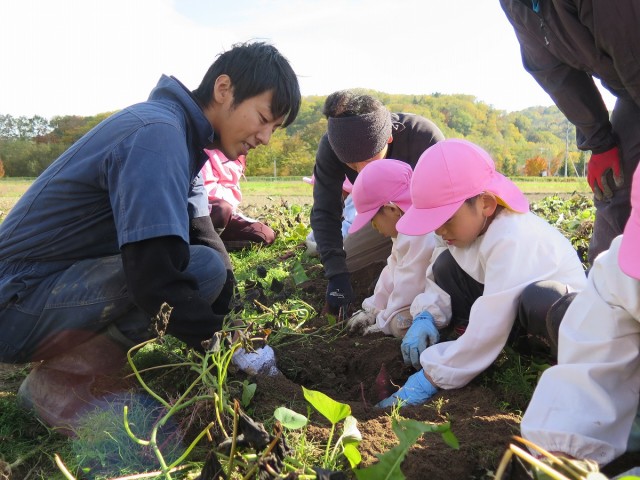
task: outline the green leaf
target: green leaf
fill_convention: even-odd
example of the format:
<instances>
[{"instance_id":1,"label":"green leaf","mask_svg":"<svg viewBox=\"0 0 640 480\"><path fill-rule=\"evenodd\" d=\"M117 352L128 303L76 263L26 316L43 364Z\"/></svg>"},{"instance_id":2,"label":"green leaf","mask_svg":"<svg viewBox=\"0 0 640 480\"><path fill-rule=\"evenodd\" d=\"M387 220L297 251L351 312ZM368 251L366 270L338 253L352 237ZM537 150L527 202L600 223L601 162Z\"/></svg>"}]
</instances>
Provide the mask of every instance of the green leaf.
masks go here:
<instances>
[{"instance_id":1,"label":"green leaf","mask_svg":"<svg viewBox=\"0 0 640 480\"><path fill-rule=\"evenodd\" d=\"M441 434L443 440L447 445L456 450L460 449L459 448L459 442L457 438L450 429Z\"/></svg>"},{"instance_id":2,"label":"green leaf","mask_svg":"<svg viewBox=\"0 0 640 480\"><path fill-rule=\"evenodd\" d=\"M246 379L243 383L241 403L242 403L242 406L246 408L250 403L255 394L258 385L254 383L250 384Z\"/></svg>"},{"instance_id":3,"label":"green leaf","mask_svg":"<svg viewBox=\"0 0 640 480\"><path fill-rule=\"evenodd\" d=\"M274 417L285 427L289 429L299 429L303 427L307 424L307 418L304 416L296 412L285 407L278 407L274 412Z\"/></svg>"},{"instance_id":4,"label":"green leaf","mask_svg":"<svg viewBox=\"0 0 640 480\"><path fill-rule=\"evenodd\" d=\"M295 262L292 269L292 275L295 285L299 285L309 280L309 279L300 262Z\"/></svg>"},{"instance_id":5,"label":"green leaf","mask_svg":"<svg viewBox=\"0 0 640 480\"><path fill-rule=\"evenodd\" d=\"M357 448L357 444L353 443L349 443L343 446L343 453L345 457L349 462L351 468L354 468L361 463L362 459L360 452Z\"/></svg>"},{"instance_id":6,"label":"green leaf","mask_svg":"<svg viewBox=\"0 0 640 480\"><path fill-rule=\"evenodd\" d=\"M320 413L334 425L351 414L351 409L349 405L338 402L332 399L326 395L318 391L310 390L302 386L305 399Z\"/></svg>"},{"instance_id":7,"label":"green leaf","mask_svg":"<svg viewBox=\"0 0 640 480\"><path fill-rule=\"evenodd\" d=\"M446 423L441 425L430 424L410 419L404 419L400 421L393 420L392 429L400 441L399 445L382 454L377 454L379 462L366 468L353 470L358 480L404 480L405 477L400 468L401 465L408 451L424 433L440 433L444 436L445 432L450 432L450 424Z\"/></svg>"}]
</instances>

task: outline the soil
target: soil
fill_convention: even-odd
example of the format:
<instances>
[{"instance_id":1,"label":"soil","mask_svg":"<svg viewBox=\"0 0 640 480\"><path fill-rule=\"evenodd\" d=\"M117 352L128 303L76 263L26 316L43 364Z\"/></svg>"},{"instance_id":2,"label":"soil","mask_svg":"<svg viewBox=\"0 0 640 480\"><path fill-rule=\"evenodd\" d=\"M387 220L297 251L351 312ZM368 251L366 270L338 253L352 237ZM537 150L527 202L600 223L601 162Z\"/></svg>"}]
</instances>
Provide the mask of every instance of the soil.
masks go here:
<instances>
[{"instance_id":1,"label":"soil","mask_svg":"<svg viewBox=\"0 0 640 480\"><path fill-rule=\"evenodd\" d=\"M274 377L258 377L254 379L258 385L251 412L253 419L269 418L277 407L286 406L302 413L308 411L301 387L321 391L337 401L349 404L363 438L359 448L362 455L362 467L377 462L376 455L386 452L399 443L391 427L390 409L380 409L373 407L381 398L374 384L383 366L395 386L402 386L413 370L404 366L400 352L400 340L380 334L365 336L347 334L335 327L329 334L315 335L318 329L327 327L327 315L320 314L301 329L309 335L297 339L296 343L286 342L272 344L276 352L278 369L283 373ZM440 424L448 421L460 445L457 451L446 445L438 434L426 433L409 452L401 468L406 478L412 480L488 479L492 477L513 435L519 434L519 416L504 407L504 398L494 389L489 387L483 374L465 387L457 390L440 391L427 405L402 408L401 417ZM320 312L323 307L326 282L321 273L306 271L311 280L299 286L298 293ZM372 266L352 277L357 306L371 293L381 266ZM19 367L0 364L0 391L15 392L23 375L16 374ZM319 442L327 440L330 425L318 414L312 414L310 431ZM639 458L625 456L607 470L617 473L638 464Z\"/></svg>"},{"instance_id":2,"label":"soil","mask_svg":"<svg viewBox=\"0 0 640 480\"><path fill-rule=\"evenodd\" d=\"M377 334L363 336L343 333L330 339L325 336L309 336L306 340L295 345L275 346L278 367L284 375L259 379L255 400L257 416L271 412L278 406L286 405L300 412L306 411L301 386L323 392L335 400L349 404L363 437L359 448L364 466L377 462L376 455L383 453L399 443L391 428L390 409L382 410L373 406L382 398L374 386L383 364L394 385L401 386L415 370L404 365L400 350L400 339ZM512 436L519 432L519 417L499 409L499 400L493 391L487 388L479 380L462 389L440 392L425 406L402 408L401 417L440 424L449 421L453 432L459 441L461 447L456 451L444 443L439 434L425 434L411 450L402 465L402 470L407 479L449 480L453 478L490 478ZM379 273L379 268L375 266L358 273L354 282L354 291L359 302L372 293L371 289ZM327 322L327 317L320 315L306 327L310 333ZM314 290L325 292L326 282L316 278ZM317 434L326 438L327 426ZM321 425L323 418L318 416L311 419Z\"/></svg>"}]
</instances>

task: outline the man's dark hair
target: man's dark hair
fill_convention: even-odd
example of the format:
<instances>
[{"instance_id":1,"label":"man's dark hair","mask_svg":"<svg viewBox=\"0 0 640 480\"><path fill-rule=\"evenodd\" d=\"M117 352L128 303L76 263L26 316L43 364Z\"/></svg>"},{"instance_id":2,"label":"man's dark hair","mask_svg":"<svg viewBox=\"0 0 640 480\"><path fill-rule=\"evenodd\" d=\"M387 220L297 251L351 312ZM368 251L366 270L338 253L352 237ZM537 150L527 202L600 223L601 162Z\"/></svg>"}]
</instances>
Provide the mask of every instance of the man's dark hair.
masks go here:
<instances>
[{"instance_id":1,"label":"man's dark hair","mask_svg":"<svg viewBox=\"0 0 640 480\"><path fill-rule=\"evenodd\" d=\"M269 91L273 92L271 111L275 119L286 115L283 127L290 125L295 119L300 108L301 96L298 81L295 73L286 58L273 46L263 42L247 42L233 45L231 49L220 54L208 70L199 86L193 93L202 106L208 106L212 99L214 85L218 77L225 74L229 76L233 86L234 106L240 104L245 100Z\"/></svg>"},{"instance_id":2,"label":"man's dark hair","mask_svg":"<svg viewBox=\"0 0 640 480\"><path fill-rule=\"evenodd\" d=\"M360 93L353 90L341 90L330 94L326 99L323 109L323 115L328 118L331 117L337 118L341 117L356 116L371 113L383 107L383 104L375 98L369 95Z\"/></svg>"}]
</instances>

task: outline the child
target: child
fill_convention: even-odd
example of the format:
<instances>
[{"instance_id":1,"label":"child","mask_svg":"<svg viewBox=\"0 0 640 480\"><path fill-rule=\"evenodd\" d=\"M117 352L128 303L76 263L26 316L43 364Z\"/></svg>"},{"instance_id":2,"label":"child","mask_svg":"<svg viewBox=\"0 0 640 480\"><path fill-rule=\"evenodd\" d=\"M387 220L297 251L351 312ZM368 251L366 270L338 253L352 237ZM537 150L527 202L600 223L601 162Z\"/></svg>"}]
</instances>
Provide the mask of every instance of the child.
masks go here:
<instances>
[{"instance_id":1,"label":"child","mask_svg":"<svg viewBox=\"0 0 640 480\"><path fill-rule=\"evenodd\" d=\"M436 244L434 233L418 236L406 236L397 232L396 223L411 206L410 187L412 168L407 163L396 160L387 159L372 162L365 167L357 178L353 186L352 195L357 213L349 231L350 234L360 229L370 222L379 233L392 239L392 250L376 284L373 295L363 301L362 308L348 320L347 327L351 332L362 331L366 334L378 331L397 337L403 337L412 321L408 308L416 295L425 289L425 273Z\"/></svg>"},{"instance_id":2,"label":"child","mask_svg":"<svg viewBox=\"0 0 640 480\"><path fill-rule=\"evenodd\" d=\"M640 169L635 172L632 183L631 201L632 211L622 235L614 239L609 250L598 256L590 270L587 286L571 303L563 319L559 333L559 347L558 364L544 372L523 418L521 426L523 437L547 450L579 458L591 459L602 465L607 464L627 450L639 450L637 424L632 428L638 411L640 378Z\"/></svg>"},{"instance_id":3,"label":"child","mask_svg":"<svg viewBox=\"0 0 640 480\"><path fill-rule=\"evenodd\" d=\"M242 198L239 182L244 173L246 166L246 160L244 154L234 160L230 160L219 150L211 150L205 149L208 159L201 171L208 196L210 215L214 228L218 231L227 251L234 251L249 247L253 244L270 245L275 241L275 233L269 226L254 219L244 216L238 208Z\"/></svg>"},{"instance_id":4,"label":"child","mask_svg":"<svg viewBox=\"0 0 640 480\"><path fill-rule=\"evenodd\" d=\"M425 349L425 336L431 332L436 305L429 306L417 315L403 340L402 351L405 362L422 369L411 376L400 390L381 402L378 406L387 407L399 400L406 404L422 404L440 389L462 388L495 360L509 339L519 335L519 326L527 335L526 340L548 340L545 315L552 304L568 291L582 290L587 280L576 252L564 236L545 221L529 212L528 201L513 183L496 171L493 160L483 149L465 140L449 139L438 143L425 151L416 165L411 184L412 206L397 224L398 232L410 235L422 235L433 231L442 237L448 248L438 255L427 278L426 295L432 295L440 289L449 296L452 308L451 323L461 335L457 339L434 344Z\"/></svg>"}]
</instances>

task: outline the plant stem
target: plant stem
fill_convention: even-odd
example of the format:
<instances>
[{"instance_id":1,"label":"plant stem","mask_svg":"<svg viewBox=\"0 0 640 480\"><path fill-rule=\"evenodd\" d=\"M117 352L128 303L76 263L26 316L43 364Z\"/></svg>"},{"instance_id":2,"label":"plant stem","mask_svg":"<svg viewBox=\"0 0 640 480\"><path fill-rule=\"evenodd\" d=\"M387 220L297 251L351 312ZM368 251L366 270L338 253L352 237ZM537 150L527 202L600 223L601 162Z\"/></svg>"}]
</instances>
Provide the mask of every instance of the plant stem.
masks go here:
<instances>
[{"instance_id":1,"label":"plant stem","mask_svg":"<svg viewBox=\"0 0 640 480\"><path fill-rule=\"evenodd\" d=\"M328 465L329 454L332 438L334 433L335 427L336 424L332 424L327 443L324 458L324 465L325 469Z\"/></svg>"}]
</instances>

